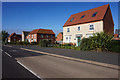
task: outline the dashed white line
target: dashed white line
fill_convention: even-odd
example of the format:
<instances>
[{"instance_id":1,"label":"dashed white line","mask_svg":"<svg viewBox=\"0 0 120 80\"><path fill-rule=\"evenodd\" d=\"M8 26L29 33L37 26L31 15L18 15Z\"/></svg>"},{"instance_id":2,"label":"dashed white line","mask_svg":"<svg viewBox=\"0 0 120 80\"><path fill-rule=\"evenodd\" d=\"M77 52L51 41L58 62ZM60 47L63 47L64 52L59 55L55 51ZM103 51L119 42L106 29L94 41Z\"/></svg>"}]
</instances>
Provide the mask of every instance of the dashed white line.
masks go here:
<instances>
[{"instance_id":1,"label":"dashed white line","mask_svg":"<svg viewBox=\"0 0 120 80\"><path fill-rule=\"evenodd\" d=\"M10 57L13 57L11 55L6 52L4 53L6 54Z\"/></svg>"},{"instance_id":2,"label":"dashed white line","mask_svg":"<svg viewBox=\"0 0 120 80\"><path fill-rule=\"evenodd\" d=\"M22 62L17 61L19 64L29 71L37 77L42 80L44 80L39 77L41 76L39 76L31 70L21 63Z\"/></svg>"}]
</instances>

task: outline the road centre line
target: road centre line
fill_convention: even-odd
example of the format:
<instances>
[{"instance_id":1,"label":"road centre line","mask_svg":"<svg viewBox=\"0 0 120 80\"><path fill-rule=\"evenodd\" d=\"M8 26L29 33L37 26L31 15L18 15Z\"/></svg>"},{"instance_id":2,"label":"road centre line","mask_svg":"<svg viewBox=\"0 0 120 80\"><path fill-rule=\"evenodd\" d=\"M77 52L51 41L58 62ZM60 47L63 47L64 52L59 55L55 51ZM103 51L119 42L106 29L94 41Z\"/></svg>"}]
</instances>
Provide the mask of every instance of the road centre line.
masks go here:
<instances>
[{"instance_id":1,"label":"road centre line","mask_svg":"<svg viewBox=\"0 0 120 80\"><path fill-rule=\"evenodd\" d=\"M17 63L18 63L30 72L38 78L42 80L44 80L34 72L21 63L22 62L17 61Z\"/></svg>"},{"instance_id":2,"label":"road centre line","mask_svg":"<svg viewBox=\"0 0 120 80\"><path fill-rule=\"evenodd\" d=\"M20 48L20 49L29 51L36 52L42 54L44 54L52 56L66 59L76 61L88 63L97 65L101 66L115 69L119 69L120 67L120 66L115 65L111 64L108 64L99 62L87 60L75 58L63 56L50 53L40 51L28 49L24 48Z\"/></svg>"}]
</instances>

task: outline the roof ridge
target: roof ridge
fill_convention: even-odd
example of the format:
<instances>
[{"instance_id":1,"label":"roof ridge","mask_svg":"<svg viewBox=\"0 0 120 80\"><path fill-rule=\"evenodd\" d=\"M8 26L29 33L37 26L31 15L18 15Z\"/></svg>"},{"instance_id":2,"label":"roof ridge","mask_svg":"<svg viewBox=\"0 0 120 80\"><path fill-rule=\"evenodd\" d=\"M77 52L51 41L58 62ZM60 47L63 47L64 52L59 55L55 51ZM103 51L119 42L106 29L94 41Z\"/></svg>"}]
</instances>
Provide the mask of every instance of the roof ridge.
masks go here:
<instances>
[{"instance_id":1,"label":"roof ridge","mask_svg":"<svg viewBox=\"0 0 120 80\"><path fill-rule=\"evenodd\" d=\"M97 7L90 9L83 11L82 11L78 13L72 14L71 16L84 12L85 12L98 8L105 6L107 6L108 8L109 4L105 4L107 5L104 5Z\"/></svg>"}]
</instances>

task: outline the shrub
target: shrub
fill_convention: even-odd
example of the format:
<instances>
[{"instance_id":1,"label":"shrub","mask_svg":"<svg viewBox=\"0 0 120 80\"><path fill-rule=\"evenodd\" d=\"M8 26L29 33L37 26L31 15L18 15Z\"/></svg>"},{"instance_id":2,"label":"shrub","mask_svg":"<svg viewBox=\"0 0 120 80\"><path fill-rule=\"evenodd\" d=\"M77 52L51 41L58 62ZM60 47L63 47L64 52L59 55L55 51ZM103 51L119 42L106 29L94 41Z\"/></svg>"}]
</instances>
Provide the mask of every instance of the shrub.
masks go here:
<instances>
[{"instance_id":1,"label":"shrub","mask_svg":"<svg viewBox=\"0 0 120 80\"><path fill-rule=\"evenodd\" d=\"M31 42L30 46L31 45L36 45L38 43L34 42Z\"/></svg>"},{"instance_id":2,"label":"shrub","mask_svg":"<svg viewBox=\"0 0 120 80\"><path fill-rule=\"evenodd\" d=\"M52 42L49 40L40 40L39 43L40 46L43 47L48 47L48 45Z\"/></svg>"},{"instance_id":3,"label":"shrub","mask_svg":"<svg viewBox=\"0 0 120 80\"><path fill-rule=\"evenodd\" d=\"M91 46L91 40L88 38L83 38L80 45L80 50L92 50L93 48L93 46Z\"/></svg>"},{"instance_id":4,"label":"shrub","mask_svg":"<svg viewBox=\"0 0 120 80\"><path fill-rule=\"evenodd\" d=\"M9 44L16 44L16 42L9 42Z\"/></svg>"},{"instance_id":5,"label":"shrub","mask_svg":"<svg viewBox=\"0 0 120 80\"><path fill-rule=\"evenodd\" d=\"M108 49L111 45L111 43L113 36L104 32L99 32L101 33L95 33L94 32L93 37L89 37L88 39L83 39L81 43L80 48L82 50L94 50L101 51L108 50Z\"/></svg>"},{"instance_id":6,"label":"shrub","mask_svg":"<svg viewBox=\"0 0 120 80\"><path fill-rule=\"evenodd\" d=\"M110 47L108 49L109 51L116 52L120 53L120 39L119 41L117 40L112 40L111 43Z\"/></svg>"}]
</instances>

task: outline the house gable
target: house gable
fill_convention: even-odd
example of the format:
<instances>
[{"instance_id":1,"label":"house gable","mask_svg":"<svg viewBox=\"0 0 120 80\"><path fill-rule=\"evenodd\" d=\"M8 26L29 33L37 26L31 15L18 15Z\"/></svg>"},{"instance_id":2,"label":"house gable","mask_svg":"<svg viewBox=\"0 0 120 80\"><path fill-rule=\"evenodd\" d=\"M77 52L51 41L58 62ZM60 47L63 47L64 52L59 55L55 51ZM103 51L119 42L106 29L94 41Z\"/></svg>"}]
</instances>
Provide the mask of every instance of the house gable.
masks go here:
<instances>
[{"instance_id":1,"label":"house gable","mask_svg":"<svg viewBox=\"0 0 120 80\"><path fill-rule=\"evenodd\" d=\"M63 27L72 26L72 25L76 25L80 24L93 22L103 20L103 19L108 7L109 7L109 4L108 4L106 5L105 5L95 8L85 11L75 14L71 15L70 17L66 22Z\"/></svg>"},{"instance_id":2,"label":"house gable","mask_svg":"<svg viewBox=\"0 0 120 80\"><path fill-rule=\"evenodd\" d=\"M103 22L103 28L105 32L109 33L114 34L114 24L111 11L110 8L110 6L109 6L104 17Z\"/></svg>"}]
</instances>

